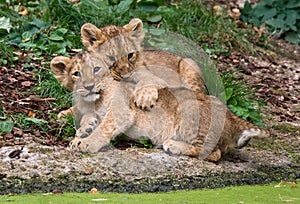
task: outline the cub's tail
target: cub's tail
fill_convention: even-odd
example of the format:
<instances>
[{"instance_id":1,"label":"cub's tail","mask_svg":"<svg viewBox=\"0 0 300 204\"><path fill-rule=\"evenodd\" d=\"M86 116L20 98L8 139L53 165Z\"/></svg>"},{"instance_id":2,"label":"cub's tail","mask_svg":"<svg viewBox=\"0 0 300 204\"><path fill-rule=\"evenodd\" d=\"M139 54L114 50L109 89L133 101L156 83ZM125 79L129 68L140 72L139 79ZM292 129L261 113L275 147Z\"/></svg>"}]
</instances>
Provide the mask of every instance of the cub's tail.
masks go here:
<instances>
[{"instance_id":1,"label":"cub's tail","mask_svg":"<svg viewBox=\"0 0 300 204\"><path fill-rule=\"evenodd\" d=\"M263 137L268 137L270 134L268 130L261 128L258 127L253 125L253 127L248 129L243 130L237 142L237 146L238 148L242 148L247 145L251 138L256 137L265 138Z\"/></svg>"}]
</instances>

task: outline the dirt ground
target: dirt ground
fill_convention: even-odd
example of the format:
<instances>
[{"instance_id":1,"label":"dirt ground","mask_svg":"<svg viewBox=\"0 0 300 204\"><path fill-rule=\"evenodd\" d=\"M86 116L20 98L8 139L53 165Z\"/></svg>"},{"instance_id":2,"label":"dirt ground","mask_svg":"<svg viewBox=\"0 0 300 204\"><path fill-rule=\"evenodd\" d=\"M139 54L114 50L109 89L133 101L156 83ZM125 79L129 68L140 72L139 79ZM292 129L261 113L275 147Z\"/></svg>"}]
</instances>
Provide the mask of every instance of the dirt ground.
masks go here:
<instances>
[{"instance_id":1,"label":"dirt ground","mask_svg":"<svg viewBox=\"0 0 300 204\"><path fill-rule=\"evenodd\" d=\"M183 156L169 156L161 150L132 147L112 148L107 151L94 155L75 153L67 148L68 141L55 137L51 132L45 132L37 127L31 126L25 129L14 127L12 133L0 135L0 194L5 194L11 192L23 192L50 191L57 189L64 191L86 191L94 187L104 191L133 192L148 191L153 192L189 188L189 189L206 187L211 188L233 185L264 183L286 179L300 178L300 166L299 162L300 150L300 47L277 40L276 45L277 52L269 51L261 51L261 57L247 56L237 51L233 53L228 57L219 57L219 70L240 70L247 82L258 86L256 96L267 103L263 109L264 121L272 131L272 136L270 140L262 143L254 141L247 147L242 150L241 154L247 157L247 161L224 159L217 164ZM28 52L18 52L19 59L16 63L14 68L0 67L0 93L1 105L5 114L20 113L28 116L34 113L36 118L43 119L49 121L49 110L53 109L51 102L53 98L42 99L30 91L38 81L33 68L24 68L26 57L32 58L31 62L35 68L44 69L41 61L30 56ZM57 129L58 124L50 121L49 126Z\"/></svg>"}]
</instances>

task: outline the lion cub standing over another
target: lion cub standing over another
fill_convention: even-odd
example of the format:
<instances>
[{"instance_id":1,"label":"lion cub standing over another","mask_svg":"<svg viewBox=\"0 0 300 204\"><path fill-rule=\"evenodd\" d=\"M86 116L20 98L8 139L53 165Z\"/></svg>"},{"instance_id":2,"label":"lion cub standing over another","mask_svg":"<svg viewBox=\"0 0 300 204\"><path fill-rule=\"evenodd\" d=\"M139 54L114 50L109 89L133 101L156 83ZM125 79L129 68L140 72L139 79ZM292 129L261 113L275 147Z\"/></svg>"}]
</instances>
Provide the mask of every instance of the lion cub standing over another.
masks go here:
<instances>
[{"instance_id":1,"label":"lion cub standing over another","mask_svg":"<svg viewBox=\"0 0 300 204\"><path fill-rule=\"evenodd\" d=\"M135 72L134 82L136 82L136 85L134 93L134 99L137 106L147 110L154 106L157 99L158 89L168 86L185 86L195 91L203 93L207 92L200 67L198 66L196 62L189 58L183 58L166 51L150 50L142 50L142 42L144 38L143 27L142 20L135 18L122 27L120 26L108 26L101 28L99 28L89 23L84 24L81 29L82 41L84 45L88 50L100 55L107 56L110 63L114 63L110 70L114 79L119 80L131 73L133 67L132 63L142 62L143 66L138 65L134 67L143 67L146 71ZM142 61L138 60L142 57ZM118 66L118 70L114 68Z\"/></svg>"},{"instance_id":2,"label":"lion cub standing over another","mask_svg":"<svg viewBox=\"0 0 300 204\"><path fill-rule=\"evenodd\" d=\"M139 32L138 38L133 39L131 38L138 47L134 47L133 52L128 53L126 56L123 56L123 60L119 59L117 64L120 69L117 71L113 69L111 71L115 80L120 80L124 75L124 73L130 72L127 66L133 59L137 58L139 54L143 55L143 62L150 67L154 67L157 72L155 74L160 77L163 77L169 81L176 81L183 86L187 86L193 90L203 93L207 92L201 71L196 62L189 58L183 58L166 51L148 50L142 50L140 44L144 36L143 32ZM82 32L83 44L91 51L98 51L99 55L106 55L106 53L101 53L101 50L97 50L104 44L113 38L119 39L118 36L123 35L134 30L135 29L141 31L142 29L142 22L138 19L134 19L128 24L122 27L112 25L101 28L99 28L89 23L85 24L82 28ZM158 95L158 89L167 85L155 76L150 76L148 72L147 76L143 76L143 72L140 72L139 81L134 92L134 101L137 107L139 107L144 110L149 110L155 105ZM50 66L56 78L68 89L73 90L74 85L80 66L80 62L82 58L82 53L80 53L71 59L67 57L61 56L56 57L51 61ZM74 111L74 106L69 109L61 112L58 116L59 118ZM114 51L116 46L108 44ZM165 70L169 73L174 72L170 75L165 75ZM110 60L115 61L115 59Z\"/></svg>"}]
</instances>

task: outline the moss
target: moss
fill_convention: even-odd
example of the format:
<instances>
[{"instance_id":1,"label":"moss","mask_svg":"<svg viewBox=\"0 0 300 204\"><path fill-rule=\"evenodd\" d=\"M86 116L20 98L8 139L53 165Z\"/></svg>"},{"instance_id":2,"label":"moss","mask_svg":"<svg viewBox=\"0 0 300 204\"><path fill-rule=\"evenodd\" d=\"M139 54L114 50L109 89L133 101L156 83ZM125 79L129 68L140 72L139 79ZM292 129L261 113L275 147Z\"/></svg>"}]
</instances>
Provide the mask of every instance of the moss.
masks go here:
<instances>
[{"instance_id":1,"label":"moss","mask_svg":"<svg viewBox=\"0 0 300 204\"><path fill-rule=\"evenodd\" d=\"M49 192L55 189L62 189L66 192L87 192L94 187L103 192L129 192L133 193L148 192L167 192L173 190L211 188L221 188L227 186L234 186L254 184L264 184L276 181L296 179L300 177L299 164L277 167L266 166L262 165L258 166L256 170L235 172L215 172L207 171L201 175L189 176L182 175L179 179L176 174L157 178L143 178L132 181L128 181L121 179L114 178L112 179L104 179L92 180L89 176L79 178L73 175L61 175L56 178L37 177L29 179L23 179L16 177L10 177L0 180L0 194L17 193Z\"/></svg>"}]
</instances>

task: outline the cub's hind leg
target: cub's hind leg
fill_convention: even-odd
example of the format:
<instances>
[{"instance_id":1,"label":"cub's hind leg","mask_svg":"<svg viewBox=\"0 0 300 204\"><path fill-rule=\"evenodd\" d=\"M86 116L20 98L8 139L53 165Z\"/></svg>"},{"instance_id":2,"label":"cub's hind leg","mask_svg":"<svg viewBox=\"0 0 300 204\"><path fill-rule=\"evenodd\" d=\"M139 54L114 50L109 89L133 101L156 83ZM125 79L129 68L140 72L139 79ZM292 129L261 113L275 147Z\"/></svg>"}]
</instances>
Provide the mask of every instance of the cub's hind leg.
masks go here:
<instances>
[{"instance_id":1,"label":"cub's hind leg","mask_svg":"<svg viewBox=\"0 0 300 204\"><path fill-rule=\"evenodd\" d=\"M182 141L178 141L170 139L167 139L163 144L163 150L168 153L176 155L196 156L198 156L201 152L201 148L199 147L197 147Z\"/></svg>"},{"instance_id":2,"label":"cub's hind leg","mask_svg":"<svg viewBox=\"0 0 300 204\"><path fill-rule=\"evenodd\" d=\"M170 140L166 140L163 144L163 150L168 153L171 154L178 155L182 155L195 157L200 156L200 155L202 152L202 148L198 147L195 146L182 141L178 141L169 139ZM216 162L220 160L221 158L221 151L219 147L217 146L206 158L205 160L213 162Z\"/></svg>"}]
</instances>

